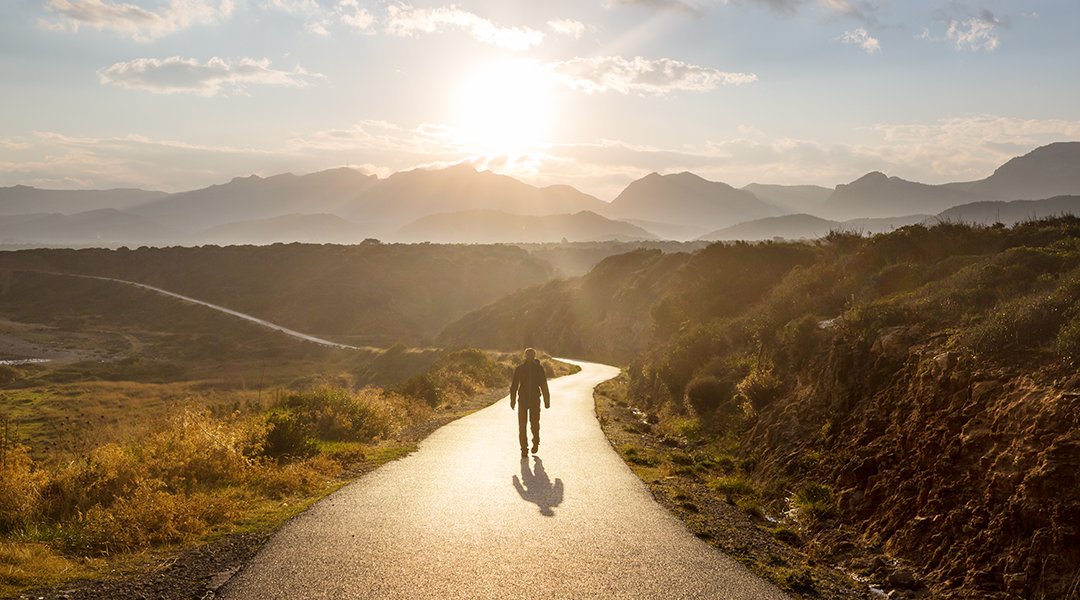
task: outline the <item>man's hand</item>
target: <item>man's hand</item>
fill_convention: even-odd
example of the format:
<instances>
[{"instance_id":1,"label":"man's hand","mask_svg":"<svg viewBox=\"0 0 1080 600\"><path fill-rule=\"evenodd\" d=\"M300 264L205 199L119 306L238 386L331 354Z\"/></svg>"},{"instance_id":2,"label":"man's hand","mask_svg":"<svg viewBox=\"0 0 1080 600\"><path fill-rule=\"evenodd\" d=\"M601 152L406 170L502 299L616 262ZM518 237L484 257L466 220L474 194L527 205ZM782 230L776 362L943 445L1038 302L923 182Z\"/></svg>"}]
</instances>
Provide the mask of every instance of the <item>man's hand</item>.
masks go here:
<instances>
[{"instance_id":1,"label":"man's hand","mask_svg":"<svg viewBox=\"0 0 1080 600\"><path fill-rule=\"evenodd\" d=\"M549 401L545 401L545 409L549 409L550 408L550 404Z\"/></svg>"},{"instance_id":2,"label":"man's hand","mask_svg":"<svg viewBox=\"0 0 1080 600\"><path fill-rule=\"evenodd\" d=\"M512 397L510 401L510 406L512 410L515 409L515 401Z\"/></svg>"}]
</instances>

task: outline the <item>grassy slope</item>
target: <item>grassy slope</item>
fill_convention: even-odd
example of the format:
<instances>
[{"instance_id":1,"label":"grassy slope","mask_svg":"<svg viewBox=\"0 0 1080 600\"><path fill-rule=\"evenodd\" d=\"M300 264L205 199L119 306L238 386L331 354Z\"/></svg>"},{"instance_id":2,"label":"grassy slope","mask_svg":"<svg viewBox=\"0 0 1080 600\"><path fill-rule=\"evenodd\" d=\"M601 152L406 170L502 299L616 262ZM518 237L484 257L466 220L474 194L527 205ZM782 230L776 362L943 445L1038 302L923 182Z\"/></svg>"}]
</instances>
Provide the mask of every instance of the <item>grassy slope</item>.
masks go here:
<instances>
[{"instance_id":1,"label":"grassy slope","mask_svg":"<svg viewBox=\"0 0 1080 600\"><path fill-rule=\"evenodd\" d=\"M353 246L278 244L270 246L208 246L193 248L86 249L82 250L44 249L0 253L0 269L90 274L139 282L244 312L299 331L324 336L355 345L401 342L415 344L436 334L445 323L508 292L549 279L554 274L550 265L513 246L466 246L361 244Z\"/></svg>"}]
</instances>

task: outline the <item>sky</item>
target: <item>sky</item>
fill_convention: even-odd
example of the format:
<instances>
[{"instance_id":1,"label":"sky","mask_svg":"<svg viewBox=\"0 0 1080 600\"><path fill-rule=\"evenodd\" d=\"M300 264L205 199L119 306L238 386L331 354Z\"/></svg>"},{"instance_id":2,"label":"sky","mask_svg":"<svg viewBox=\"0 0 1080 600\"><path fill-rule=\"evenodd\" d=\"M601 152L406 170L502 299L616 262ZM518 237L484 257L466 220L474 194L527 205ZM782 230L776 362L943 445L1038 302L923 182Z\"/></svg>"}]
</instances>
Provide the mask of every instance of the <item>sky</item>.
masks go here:
<instances>
[{"instance_id":1,"label":"sky","mask_svg":"<svg viewBox=\"0 0 1080 600\"><path fill-rule=\"evenodd\" d=\"M1051 142L1080 140L1080 3L1073 0L891 0L605 0L545 1L195 0L0 0L0 186L25 185L48 189L136 188L177 192L225 183L237 176L309 173L346 165L384 178L398 171L466 163L540 186L566 184L607 201L645 174L689 172L738 187L753 183L836 185L873 171L930 184L982 179L1007 160Z\"/></svg>"}]
</instances>

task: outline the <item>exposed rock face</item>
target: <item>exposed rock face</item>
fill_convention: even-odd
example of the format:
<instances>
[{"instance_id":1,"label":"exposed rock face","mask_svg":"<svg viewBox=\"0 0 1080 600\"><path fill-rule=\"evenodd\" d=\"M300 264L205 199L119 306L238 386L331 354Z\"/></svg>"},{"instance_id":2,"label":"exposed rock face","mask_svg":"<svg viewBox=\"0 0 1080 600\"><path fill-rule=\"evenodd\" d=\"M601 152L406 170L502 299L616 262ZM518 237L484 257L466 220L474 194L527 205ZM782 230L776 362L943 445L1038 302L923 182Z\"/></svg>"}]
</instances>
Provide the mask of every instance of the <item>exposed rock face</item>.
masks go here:
<instances>
[{"instance_id":1,"label":"exposed rock face","mask_svg":"<svg viewBox=\"0 0 1080 600\"><path fill-rule=\"evenodd\" d=\"M938 346L935 335L902 328L885 329L874 342L847 337L841 326L810 371L821 374L817 379L803 382L783 411L762 412L754 435L772 456L802 456L812 448L822 456L816 478L834 483L841 511L867 542L921 567L922 573L899 570L887 575L888 585L905 590L930 584L934 597L957 598L1021 596L1066 597L1080 564L1080 376L990 367ZM822 427L831 434L822 441Z\"/></svg>"}]
</instances>

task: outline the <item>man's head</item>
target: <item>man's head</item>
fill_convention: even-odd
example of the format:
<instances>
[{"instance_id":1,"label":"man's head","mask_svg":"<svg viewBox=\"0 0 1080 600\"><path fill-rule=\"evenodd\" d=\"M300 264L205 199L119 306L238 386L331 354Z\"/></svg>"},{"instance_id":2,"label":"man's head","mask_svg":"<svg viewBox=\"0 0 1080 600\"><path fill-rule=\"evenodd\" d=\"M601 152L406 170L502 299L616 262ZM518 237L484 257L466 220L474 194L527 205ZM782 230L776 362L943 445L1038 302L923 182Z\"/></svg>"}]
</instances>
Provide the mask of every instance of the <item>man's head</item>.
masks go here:
<instances>
[{"instance_id":1,"label":"man's head","mask_svg":"<svg viewBox=\"0 0 1080 600\"><path fill-rule=\"evenodd\" d=\"M527 348L524 353L525 359L528 360L535 360L536 354L535 350L531 348Z\"/></svg>"}]
</instances>

